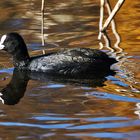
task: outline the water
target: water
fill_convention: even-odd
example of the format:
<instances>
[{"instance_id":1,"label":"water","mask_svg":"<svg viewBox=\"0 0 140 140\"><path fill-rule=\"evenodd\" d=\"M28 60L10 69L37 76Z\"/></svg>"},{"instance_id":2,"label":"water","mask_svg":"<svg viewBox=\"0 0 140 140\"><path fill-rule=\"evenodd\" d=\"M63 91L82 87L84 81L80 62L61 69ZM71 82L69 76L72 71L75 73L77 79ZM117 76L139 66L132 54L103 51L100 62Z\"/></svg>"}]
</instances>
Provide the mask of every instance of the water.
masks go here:
<instances>
[{"instance_id":1,"label":"water","mask_svg":"<svg viewBox=\"0 0 140 140\"><path fill-rule=\"evenodd\" d=\"M132 2L127 0L115 18L119 33L121 37L121 41L120 46L125 54L117 65L113 66L113 69L116 69L116 74L90 80L84 80L80 81L76 80L52 79L43 76L31 75L32 79L27 79L25 73L16 73L13 69L10 57L6 52L0 52L0 91L3 90L7 91L5 97L8 104L16 104L12 105L0 104L0 139L20 139L31 139L35 140L44 139L59 140L108 139L117 139L140 140L140 90L140 55L139 43L140 41L139 34L140 30L139 25L139 4L140 4L139 0L136 0ZM67 1L59 0L46 0L44 20L45 47L41 47L41 14L40 12L41 2L36 0L31 1L27 0L20 1L14 0L10 1L6 0L4 1L0 1L0 8L1 12L0 19L0 34L2 34L13 31L19 32L25 39L31 55L41 54L44 48L50 51L62 48L82 47L99 48L99 43L97 39L98 35L98 29L100 4L98 0L71 0ZM112 33L111 28L109 28L108 32L113 48L116 39ZM111 2L112 6L116 3L112 0ZM105 47L102 50L107 51Z\"/></svg>"}]
</instances>

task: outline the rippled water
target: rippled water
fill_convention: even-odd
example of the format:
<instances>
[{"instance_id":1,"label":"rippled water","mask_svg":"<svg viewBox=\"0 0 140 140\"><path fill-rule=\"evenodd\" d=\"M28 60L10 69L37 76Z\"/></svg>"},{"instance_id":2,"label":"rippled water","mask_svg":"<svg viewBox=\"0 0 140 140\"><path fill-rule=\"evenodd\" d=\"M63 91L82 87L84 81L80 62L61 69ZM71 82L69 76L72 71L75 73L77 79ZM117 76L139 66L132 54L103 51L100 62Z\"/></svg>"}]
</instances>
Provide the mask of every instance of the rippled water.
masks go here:
<instances>
[{"instance_id":1,"label":"rippled water","mask_svg":"<svg viewBox=\"0 0 140 140\"><path fill-rule=\"evenodd\" d=\"M139 140L140 138L140 86L140 51L139 47L140 43L140 29L139 25L140 9L139 10L140 1L136 0L132 2L128 0L117 15L116 20L118 31L122 39L120 45L123 50L123 55L119 63L113 66L116 71L116 75L109 75L105 77L96 78L91 81L87 80L78 81L78 80L55 79L45 78L44 76L32 75L30 80L26 78L25 73L18 73L14 71L10 57L6 52L0 52L0 91L6 91L5 96L7 104L16 104L12 105L0 104L0 139L27 139L68 140L113 139L118 139ZM0 34L2 34L13 31L19 32L25 39L31 55L36 55L42 53L40 50L45 49L51 51L54 49L78 47L82 47L99 48L98 33L99 15L100 5L99 0L70 0L66 1L62 0L46 0L45 8L44 23L45 47L42 47L41 42L41 14L40 12L41 2L36 0L31 1L27 0L18 1L16 0L7 0L3 1L0 1ZM111 28L109 28L108 32L113 48L116 39L112 33ZM112 0L111 2L112 6L116 3ZM102 50L107 51L105 47Z\"/></svg>"}]
</instances>

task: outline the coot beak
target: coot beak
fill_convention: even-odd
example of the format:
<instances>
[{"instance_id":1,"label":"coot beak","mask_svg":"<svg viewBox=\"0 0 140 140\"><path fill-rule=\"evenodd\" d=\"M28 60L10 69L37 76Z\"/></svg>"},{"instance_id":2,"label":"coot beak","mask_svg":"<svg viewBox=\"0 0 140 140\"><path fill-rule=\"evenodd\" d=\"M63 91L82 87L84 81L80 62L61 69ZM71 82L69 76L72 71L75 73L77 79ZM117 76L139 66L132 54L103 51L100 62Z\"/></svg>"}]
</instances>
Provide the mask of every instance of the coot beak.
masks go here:
<instances>
[{"instance_id":1,"label":"coot beak","mask_svg":"<svg viewBox=\"0 0 140 140\"><path fill-rule=\"evenodd\" d=\"M5 46L3 44L7 36L5 35L4 34L1 38L0 43L0 50L4 49Z\"/></svg>"}]
</instances>

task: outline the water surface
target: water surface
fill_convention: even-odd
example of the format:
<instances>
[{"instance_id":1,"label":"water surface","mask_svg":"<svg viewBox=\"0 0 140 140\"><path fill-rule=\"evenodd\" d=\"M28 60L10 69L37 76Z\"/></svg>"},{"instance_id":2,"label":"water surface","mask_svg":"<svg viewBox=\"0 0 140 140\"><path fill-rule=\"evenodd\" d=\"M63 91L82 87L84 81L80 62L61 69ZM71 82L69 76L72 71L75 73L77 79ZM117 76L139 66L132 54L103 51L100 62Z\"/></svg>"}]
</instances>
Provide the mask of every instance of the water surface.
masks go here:
<instances>
[{"instance_id":1,"label":"water surface","mask_svg":"<svg viewBox=\"0 0 140 140\"><path fill-rule=\"evenodd\" d=\"M11 62L11 58L6 52L0 52L0 90L7 89L8 88L7 100L13 105L0 104L0 139L29 139L66 140L117 139L139 140L140 136L140 104L140 52L139 46L140 44L140 34L139 21L140 15L139 8L140 2L136 0L132 2L127 0L115 18L118 31L121 37L121 41L120 46L123 50L123 56L119 63L113 66L116 71L116 75L110 75L100 78L96 78L90 81L75 81L73 80L67 81L60 79L41 78L37 80L36 76L32 75L32 79L26 79L26 75L17 73L13 75L14 70ZM25 39L31 55L41 54L44 48L48 51L63 48L84 47L99 48L98 33L99 16L100 4L98 0L70 0L66 1L62 0L46 0L44 18L44 25L45 47L42 47L41 42L41 14L40 12L41 2L36 0L31 1L27 0L18 1L16 0L7 0L3 1L0 1L0 35L14 31L19 32ZM113 48L116 40L111 29L109 27L108 32ZM110 2L114 7L114 0ZM107 48L103 47L103 51L107 51ZM9 91L9 82L12 87ZM10 80L14 78L14 83Z\"/></svg>"}]
</instances>

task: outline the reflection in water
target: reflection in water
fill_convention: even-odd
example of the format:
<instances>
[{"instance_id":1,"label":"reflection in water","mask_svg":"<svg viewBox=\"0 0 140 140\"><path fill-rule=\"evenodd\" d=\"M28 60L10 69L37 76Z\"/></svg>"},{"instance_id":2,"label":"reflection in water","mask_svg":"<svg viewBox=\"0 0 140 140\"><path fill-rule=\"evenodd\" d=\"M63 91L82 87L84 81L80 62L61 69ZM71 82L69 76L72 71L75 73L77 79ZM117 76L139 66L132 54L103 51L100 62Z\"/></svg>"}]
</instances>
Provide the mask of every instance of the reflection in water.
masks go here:
<instances>
[{"instance_id":1,"label":"reflection in water","mask_svg":"<svg viewBox=\"0 0 140 140\"><path fill-rule=\"evenodd\" d=\"M116 65L117 72L115 76L108 76L106 81L106 77L91 80L90 84L86 81L82 83L83 80L77 81L70 79L70 85L68 81L56 79L56 84L54 79L47 80L43 75L40 79L44 79L45 83L38 81L39 79L34 74L30 75L36 81L30 80L28 83L28 88L26 89L26 93L19 103L14 106L9 106L0 104L0 139L25 139L70 140L89 140L100 139L139 140L140 136L140 121L138 118L140 108L135 105L140 102L140 94L131 90L129 84L140 90L140 48L140 41L139 32L140 28L139 23L139 10L140 0L131 1L129 0L124 2L124 5L116 16L116 23L119 33L121 36L121 42L120 46L127 55L121 53L117 55L119 61ZM45 0L46 4L44 8L44 37L48 35L45 45L43 49L64 48L82 47L97 48L99 47L97 38L98 34L99 12L100 9L99 0L70 0L66 1L62 0ZM13 31L20 32L25 38L28 45L29 43L30 54L39 55L39 51L35 52L36 49L42 51L41 44L41 35L40 31L41 27L41 12L40 14L41 1L37 0L24 0L20 1L14 0L0 0L0 12L2 13L0 16L0 33L2 34ZM4 52L0 56L0 61L2 68L0 75L0 89L4 88L10 79L9 69L2 69L12 67L10 63L6 64L9 58ZM116 42L113 32L110 28L107 32L111 42L112 47L116 50L114 43ZM115 5L117 1L113 0L110 0L111 6ZM2 80L5 74L9 73L6 80ZM49 44L53 42L59 45L59 46ZM135 79L139 84L135 85ZM105 19L107 15L107 11L104 17ZM129 54L132 58L127 58ZM19 92L18 96L23 96ZM118 69L117 65L121 66ZM103 39L103 46L104 44L104 37Z\"/></svg>"},{"instance_id":2,"label":"reflection in water","mask_svg":"<svg viewBox=\"0 0 140 140\"><path fill-rule=\"evenodd\" d=\"M112 52L115 52L113 53L109 53L112 55L120 62L117 65L120 67L117 69L122 69L117 73L120 75L120 79L124 81L124 83L127 83L128 80L129 82L129 84L128 84L130 89L128 89L132 91L131 92L139 93L140 91L132 86L133 84L134 86L136 82L134 77L134 73L130 70L129 70L127 66L123 65L129 61L128 59L129 57L125 55L128 53L123 52L123 49L119 46L120 44L121 39L119 34L118 34L116 25L115 20L116 19L112 19L111 22L111 28L114 35L116 39L116 41L114 45L114 48L112 48L111 41L108 35L106 30L103 32L101 32L102 28L104 28L103 25L103 23L105 7L106 6L109 17L112 13L111 13L112 11L111 6L109 0L101 0L100 3L100 15L99 28L99 32L98 39L101 40L102 36L104 40L106 45L105 45L107 49L108 49ZM103 49L104 47L103 43L99 41L100 49ZM128 90L123 89L123 91L127 92ZM121 77L121 76L125 77L125 79ZM122 4L121 2L122 5L124 1L122 0ZM117 88L116 91L119 91ZM122 91L122 89L119 90ZM104 26L106 26L105 24ZM116 49L118 50L115 50Z\"/></svg>"},{"instance_id":3,"label":"reflection in water","mask_svg":"<svg viewBox=\"0 0 140 140\"><path fill-rule=\"evenodd\" d=\"M104 78L109 75L114 75L115 73L115 72L111 70L107 71L104 71L99 73L95 73L92 75L90 75L90 79L84 79L86 78L85 76L80 79L71 79L60 77L46 75L45 73L32 73L24 71L20 71L16 69L14 69L14 71L12 79L8 85L4 88L1 90L0 95L0 100L1 100L3 104L12 105L17 104L24 95L29 79L42 81L43 82L48 82L53 81L59 83L70 84L79 85L88 86L97 87L101 87L105 85L103 83L108 79Z\"/></svg>"},{"instance_id":4,"label":"reflection in water","mask_svg":"<svg viewBox=\"0 0 140 140\"><path fill-rule=\"evenodd\" d=\"M131 94L132 96L134 92L135 93L140 93L140 91L138 87L134 87L137 85L137 81L134 75L135 75L134 72L135 71L131 68L129 67L133 67L134 69L133 62L130 61L127 56L126 57L124 53L121 54L123 54L122 56L120 55L121 56L118 64L118 68L120 69L118 72L119 77L120 81L122 81L127 84L128 84L129 88L130 89L121 89L117 91L121 91L126 92L130 91L130 93L133 93Z\"/></svg>"},{"instance_id":5,"label":"reflection in water","mask_svg":"<svg viewBox=\"0 0 140 140\"><path fill-rule=\"evenodd\" d=\"M3 104L13 105L18 103L20 99L21 98L23 97L26 90L26 86L27 86L29 80L27 76L26 72L21 72L15 69L13 75L12 79L8 85L0 91L0 100L1 100Z\"/></svg>"}]
</instances>

